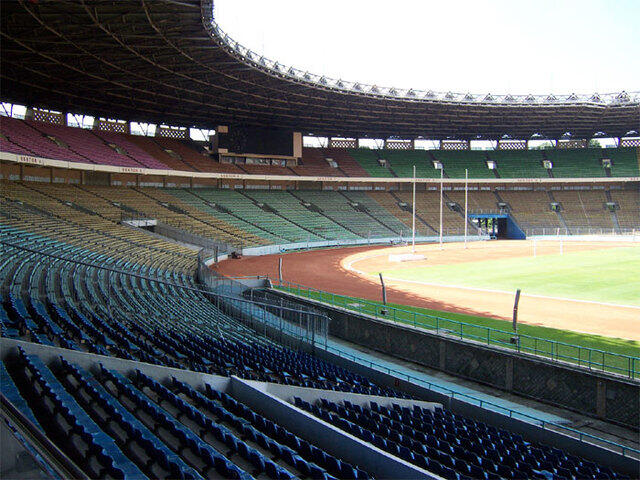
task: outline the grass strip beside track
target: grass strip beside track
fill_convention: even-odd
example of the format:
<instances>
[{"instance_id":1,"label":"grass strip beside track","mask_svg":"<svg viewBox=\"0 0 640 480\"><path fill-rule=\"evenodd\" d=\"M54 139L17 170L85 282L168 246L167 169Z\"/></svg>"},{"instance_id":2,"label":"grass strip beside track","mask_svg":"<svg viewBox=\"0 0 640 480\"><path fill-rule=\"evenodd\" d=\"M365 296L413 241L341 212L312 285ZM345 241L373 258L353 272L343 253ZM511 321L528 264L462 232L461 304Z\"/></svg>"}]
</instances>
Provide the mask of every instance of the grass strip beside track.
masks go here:
<instances>
[{"instance_id":1,"label":"grass strip beside track","mask_svg":"<svg viewBox=\"0 0 640 480\"><path fill-rule=\"evenodd\" d=\"M485 343L510 348L518 348L510 342L513 335L511 322L502 320L464 314L446 312L404 305L388 304L388 313L384 316L382 303L358 298L294 287L282 287L276 288L309 298L392 321L399 322ZM557 359L592 367L597 370L606 370L627 376L630 370L636 378L640 375L640 358L630 359L619 356L640 357L640 342L525 324L519 324L520 350Z\"/></svg>"}]
</instances>

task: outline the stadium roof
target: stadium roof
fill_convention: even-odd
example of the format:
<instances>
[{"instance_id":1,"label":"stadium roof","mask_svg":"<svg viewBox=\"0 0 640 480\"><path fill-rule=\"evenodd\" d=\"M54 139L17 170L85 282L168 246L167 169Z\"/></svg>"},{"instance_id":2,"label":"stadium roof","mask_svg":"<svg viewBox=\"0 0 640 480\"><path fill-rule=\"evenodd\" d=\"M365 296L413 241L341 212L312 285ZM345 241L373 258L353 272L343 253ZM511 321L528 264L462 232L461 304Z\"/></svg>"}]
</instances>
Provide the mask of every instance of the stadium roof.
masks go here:
<instances>
[{"instance_id":1,"label":"stadium roof","mask_svg":"<svg viewBox=\"0 0 640 480\"><path fill-rule=\"evenodd\" d=\"M239 124L282 127L320 135L356 137L420 137L436 139L512 138L527 139L536 134L549 138L560 138L568 132L575 138L590 138L600 132L613 136L624 136L628 131L640 131L640 94L636 92L601 95L497 96L399 90L330 79L281 65L252 52L233 41L213 22L213 0L18 0L2 3L0 32L2 36L0 71L2 101L128 120L208 128Z\"/></svg>"}]
</instances>

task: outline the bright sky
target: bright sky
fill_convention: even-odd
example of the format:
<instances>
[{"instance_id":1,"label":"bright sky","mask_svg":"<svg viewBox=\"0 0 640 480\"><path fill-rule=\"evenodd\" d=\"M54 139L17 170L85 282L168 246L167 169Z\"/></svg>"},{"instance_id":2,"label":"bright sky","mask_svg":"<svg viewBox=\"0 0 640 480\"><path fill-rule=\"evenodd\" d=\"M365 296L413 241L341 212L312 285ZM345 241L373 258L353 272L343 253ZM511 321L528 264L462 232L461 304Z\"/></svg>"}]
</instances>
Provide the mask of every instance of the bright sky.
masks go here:
<instances>
[{"instance_id":1,"label":"bright sky","mask_svg":"<svg viewBox=\"0 0 640 480\"><path fill-rule=\"evenodd\" d=\"M315 0L215 0L215 15L220 27L241 44L280 63L330 77L379 85L426 90L500 94L599 93L640 90L640 0L414 0Z\"/></svg>"}]
</instances>

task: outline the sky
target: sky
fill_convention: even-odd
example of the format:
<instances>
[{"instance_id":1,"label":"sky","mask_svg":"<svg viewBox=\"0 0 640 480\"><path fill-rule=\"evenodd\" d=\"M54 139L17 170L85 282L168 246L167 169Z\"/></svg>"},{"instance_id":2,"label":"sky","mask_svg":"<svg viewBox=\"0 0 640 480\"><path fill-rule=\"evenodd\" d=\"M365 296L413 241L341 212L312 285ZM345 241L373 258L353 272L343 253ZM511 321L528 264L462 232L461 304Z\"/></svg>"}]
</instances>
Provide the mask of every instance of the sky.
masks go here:
<instances>
[{"instance_id":1,"label":"sky","mask_svg":"<svg viewBox=\"0 0 640 480\"><path fill-rule=\"evenodd\" d=\"M395 0L267 0L215 0L214 15L221 28L235 40L272 60L329 77L378 85L456 93L491 94L581 94L640 91L640 0Z\"/></svg>"}]
</instances>

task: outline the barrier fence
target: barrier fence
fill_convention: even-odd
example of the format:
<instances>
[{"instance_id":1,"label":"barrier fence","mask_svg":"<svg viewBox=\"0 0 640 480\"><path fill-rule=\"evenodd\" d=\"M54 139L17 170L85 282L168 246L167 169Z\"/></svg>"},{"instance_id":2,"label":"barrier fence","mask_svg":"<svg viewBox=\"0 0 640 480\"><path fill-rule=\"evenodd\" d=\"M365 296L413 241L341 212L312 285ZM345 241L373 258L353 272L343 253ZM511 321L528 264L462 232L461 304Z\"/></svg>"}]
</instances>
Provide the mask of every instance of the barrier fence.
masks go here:
<instances>
[{"instance_id":1,"label":"barrier fence","mask_svg":"<svg viewBox=\"0 0 640 480\"><path fill-rule=\"evenodd\" d=\"M350 297L323 291L284 280L280 281L272 279L273 284L278 288L305 298L318 301L377 318L421 328L436 333L507 348L520 352L541 356L554 361L563 361L593 370L598 370L625 376L631 379L640 378L640 358L562 342L474 324L387 305L363 299Z\"/></svg>"}]
</instances>

